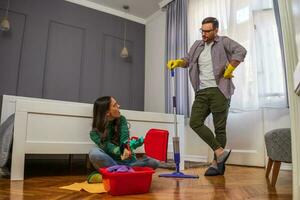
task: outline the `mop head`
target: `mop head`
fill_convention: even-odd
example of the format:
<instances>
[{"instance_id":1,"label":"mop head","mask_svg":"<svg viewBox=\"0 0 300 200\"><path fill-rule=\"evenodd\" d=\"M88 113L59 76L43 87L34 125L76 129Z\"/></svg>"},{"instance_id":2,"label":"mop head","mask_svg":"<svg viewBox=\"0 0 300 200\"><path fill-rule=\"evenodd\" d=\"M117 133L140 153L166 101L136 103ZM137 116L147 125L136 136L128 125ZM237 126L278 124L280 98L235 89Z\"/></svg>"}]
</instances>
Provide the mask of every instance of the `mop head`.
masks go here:
<instances>
[{"instance_id":1,"label":"mop head","mask_svg":"<svg viewBox=\"0 0 300 200\"><path fill-rule=\"evenodd\" d=\"M160 174L159 177L172 178L194 178L198 179L200 177L196 175L188 175L181 172L174 172L170 174Z\"/></svg>"},{"instance_id":2,"label":"mop head","mask_svg":"<svg viewBox=\"0 0 300 200\"><path fill-rule=\"evenodd\" d=\"M101 183L102 181L102 176L99 172L95 171L91 173L87 178L87 182L90 183Z\"/></svg>"}]
</instances>

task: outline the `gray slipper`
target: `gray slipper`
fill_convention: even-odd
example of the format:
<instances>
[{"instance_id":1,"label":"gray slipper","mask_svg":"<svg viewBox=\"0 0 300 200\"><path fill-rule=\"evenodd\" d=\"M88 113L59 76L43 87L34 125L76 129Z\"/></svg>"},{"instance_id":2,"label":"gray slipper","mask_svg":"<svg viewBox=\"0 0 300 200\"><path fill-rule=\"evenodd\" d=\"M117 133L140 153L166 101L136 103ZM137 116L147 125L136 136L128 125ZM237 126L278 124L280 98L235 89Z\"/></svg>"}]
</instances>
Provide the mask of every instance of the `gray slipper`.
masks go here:
<instances>
[{"instance_id":1,"label":"gray slipper","mask_svg":"<svg viewBox=\"0 0 300 200\"><path fill-rule=\"evenodd\" d=\"M217 157L217 163L225 163L227 160L231 152L231 149L228 151L225 150L223 154L221 156Z\"/></svg>"},{"instance_id":2,"label":"gray slipper","mask_svg":"<svg viewBox=\"0 0 300 200\"><path fill-rule=\"evenodd\" d=\"M217 158L217 166L218 170L220 173L220 175L223 175L225 171L225 163L227 160L231 152L231 150L227 151L225 151L221 156Z\"/></svg>"},{"instance_id":3,"label":"gray slipper","mask_svg":"<svg viewBox=\"0 0 300 200\"><path fill-rule=\"evenodd\" d=\"M221 174L217 166L213 165L211 165L206 171L204 175L205 176L216 176L221 175Z\"/></svg>"}]
</instances>

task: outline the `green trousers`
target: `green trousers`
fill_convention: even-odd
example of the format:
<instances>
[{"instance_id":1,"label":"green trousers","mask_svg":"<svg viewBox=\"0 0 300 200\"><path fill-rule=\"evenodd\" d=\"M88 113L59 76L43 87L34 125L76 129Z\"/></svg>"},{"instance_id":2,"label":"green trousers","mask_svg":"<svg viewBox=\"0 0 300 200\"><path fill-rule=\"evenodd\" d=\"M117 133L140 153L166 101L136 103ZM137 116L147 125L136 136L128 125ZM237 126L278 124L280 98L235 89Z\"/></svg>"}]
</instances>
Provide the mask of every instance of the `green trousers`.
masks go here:
<instances>
[{"instance_id":1,"label":"green trousers","mask_svg":"<svg viewBox=\"0 0 300 200\"><path fill-rule=\"evenodd\" d=\"M228 112L230 104L230 99L227 99L217 87L207 88L196 92L195 99L193 103L190 121L190 126L210 147L215 150L221 147L224 148L226 144L226 123L228 115ZM205 120L210 113L212 113L215 132L215 135L204 123Z\"/></svg>"}]
</instances>

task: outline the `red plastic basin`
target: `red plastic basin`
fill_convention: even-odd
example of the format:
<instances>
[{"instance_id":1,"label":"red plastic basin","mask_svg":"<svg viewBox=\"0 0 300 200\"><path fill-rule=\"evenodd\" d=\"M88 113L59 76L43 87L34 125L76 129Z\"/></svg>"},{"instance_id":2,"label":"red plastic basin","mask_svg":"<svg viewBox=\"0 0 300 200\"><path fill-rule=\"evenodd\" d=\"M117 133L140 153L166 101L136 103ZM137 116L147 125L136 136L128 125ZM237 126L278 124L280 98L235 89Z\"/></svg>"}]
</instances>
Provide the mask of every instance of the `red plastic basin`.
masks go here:
<instances>
[{"instance_id":1,"label":"red plastic basin","mask_svg":"<svg viewBox=\"0 0 300 200\"><path fill-rule=\"evenodd\" d=\"M151 185L152 179L152 175L155 171L151 168L147 167L131 167L136 171L134 172L111 172L107 171L107 168L100 168L99 171L102 175L103 179L104 187L107 192L112 195L125 195L134 194L147 193L149 190Z\"/></svg>"}]
</instances>

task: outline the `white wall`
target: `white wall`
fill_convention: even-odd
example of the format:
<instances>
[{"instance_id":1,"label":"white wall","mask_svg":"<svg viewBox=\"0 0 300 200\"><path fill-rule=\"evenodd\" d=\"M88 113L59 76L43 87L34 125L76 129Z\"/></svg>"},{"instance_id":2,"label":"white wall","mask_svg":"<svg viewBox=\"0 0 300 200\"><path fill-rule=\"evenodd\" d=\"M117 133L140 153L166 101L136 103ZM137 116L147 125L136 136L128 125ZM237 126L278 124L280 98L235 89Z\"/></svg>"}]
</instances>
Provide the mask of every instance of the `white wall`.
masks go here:
<instances>
[{"instance_id":1,"label":"white wall","mask_svg":"<svg viewBox=\"0 0 300 200\"><path fill-rule=\"evenodd\" d=\"M299 63L300 55L300 27L299 23L300 17L300 4L299 0L292 0L292 5L293 17L295 33L295 37L298 53L298 63L294 73L294 88L297 89L297 94L300 95L300 61Z\"/></svg>"},{"instance_id":2,"label":"white wall","mask_svg":"<svg viewBox=\"0 0 300 200\"><path fill-rule=\"evenodd\" d=\"M300 153L300 140L299 133L300 127L299 123L300 119L300 97L292 93L291 85L292 83L291 75L294 73L294 87L298 85L300 81L300 27L299 23L300 17L300 4L299 0L291 0L292 4L291 6L292 10L292 14L294 21L295 37L297 46L298 54L298 63L296 69L292 68L295 66L288 66L289 68L287 71L288 79L288 83L290 93L289 98L292 110L291 113L292 138L292 155L293 161L292 159L293 165L293 199L298 200L300 197L300 161L299 157ZM291 63L289 59L286 63ZM285 31L290 31L289 29ZM286 56L289 58L291 57ZM300 95L300 93L297 94Z\"/></svg>"},{"instance_id":3,"label":"white wall","mask_svg":"<svg viewBox=\"0 0 300 200\"><path fill-rule=\"evenodd\" d=\"M164 74L166 66L165 61L165 40L166 18L166 12L158 11L148 19L147 18L146 27L145 62L145 102L144 106L145 111L156 112L160 112L165 113L165 83Z\"/></svg>"},{"instance_id":4,"label":"white wall","mask_svg":"<svg viewBox=\"0 0 300 200\"><path fill-rule=\"evenodd\" d=\"M295 31L296 42L298 51L298 56L300 59L300 23L299 25L300 17L300 4L299 0L292 0L292 5L293 15Z\"/></svg>"}]
</instances>

